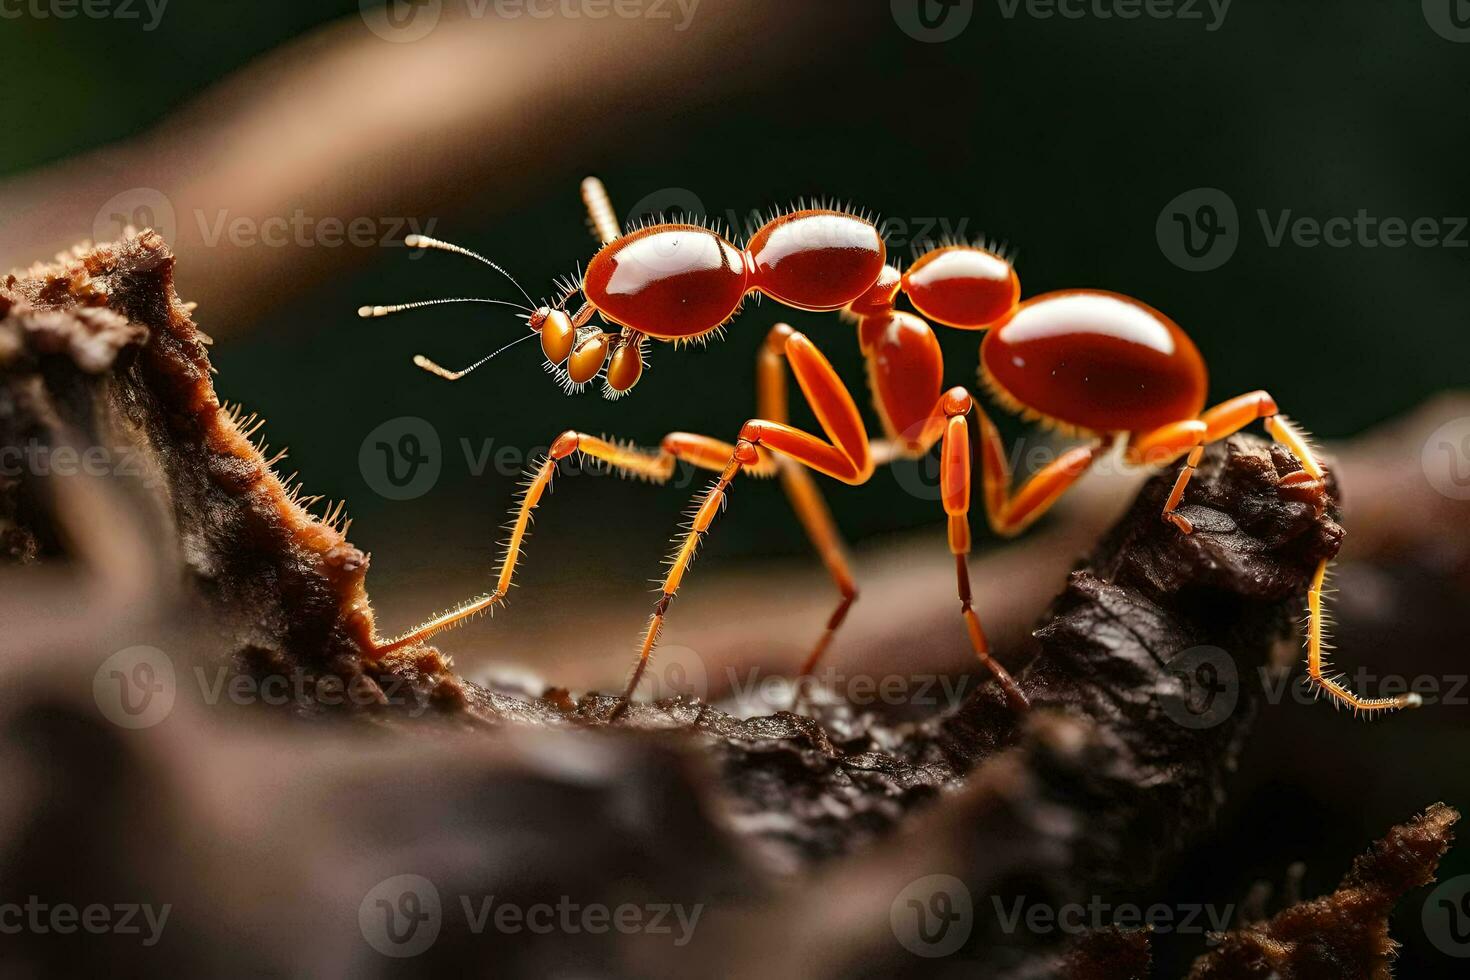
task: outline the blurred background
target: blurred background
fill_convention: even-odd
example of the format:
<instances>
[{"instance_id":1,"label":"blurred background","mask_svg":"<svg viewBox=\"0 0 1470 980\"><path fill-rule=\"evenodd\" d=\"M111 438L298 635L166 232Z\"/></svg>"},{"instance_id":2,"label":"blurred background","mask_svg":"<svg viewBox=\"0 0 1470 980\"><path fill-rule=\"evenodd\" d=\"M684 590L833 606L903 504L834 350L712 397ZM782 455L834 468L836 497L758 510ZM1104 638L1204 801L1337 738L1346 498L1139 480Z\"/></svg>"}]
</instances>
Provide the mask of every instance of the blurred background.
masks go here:
<instances>
[{"instance_id":1,"label":"blurred background","mask_svg":"<svg viewBox=\"0 0 1470 980\"><path fill-rule=\"evenodd\" d=\"M515 298L514 288L465 258L401 248L404 234L427 231L497 258L537 297L594 254L577 188L582 176L599 174L621 213L690 210L737 223L801 197L842 199L882 215L894 254L941 236L1002 241L1014 252L1025 294L1085 285L1127 292L1168 313L1193 335L1210 364L1215 399L1262 387L1323 440L1346 440L1465 380L1470 354L1470 184L1470 37L1443 3L1174 4L1169 16L1118 17L1119 4L693 1L634 4L628 17L592 4L261 0L245 5L168 2L102 17L57 16L57 5L5 8L0 49L10 82L0 89L0 268L26 264L84 237L114 238L128 221L159 226L179 254L178 288L211 336L220 394L266 416L270 444L285 445L311 492L348 500L353 542L374 555L370 586L388 632L481 587L522 466L566 428L656 443L671 428L730 437L753 411L754 352L779 317L813 336L857 388L865 387L853 331L836 318L750 305L722 342L680 350L655 344L644 380L626 400L563 396L528 343L455 386L414 369L412 354L466 364L518 335L520 322L493 307L451 307L369 322L354 316L358 305L461 295ZM1308 892L1336 881L1345 860L1389 824L1438 798L1468 804L1464 706L1372 724L1288 702L1270 709L1222 839L1176 881L1177 894L1236 894L1305 860ZM445 642L466 669L508 659L541 669L576 650L616 648L587 678L619 677L676 520L704 477L663 488L571 475L544 508L509 612ZM683 613L729 622L757 612L724 599L716 568L779 570L812 585L805 630L815 631L832 597L776 487L740 486L710 541ZM862 557L910 544L945 589L947 572L931 472L913 463L857 489L832 488L830 506ZM437 474L408 493L386 492L372 443L403 431L430 432ZM1343 638L1346 659L1406 671L1429 669L1389 631ZM974 383L978 336L944 331L949 383ZM1434 952L1406 920L1407 976L1427 975ZM593 635L568 614L585 603L618 611ZM963 661L965 639L955 623L947 655ZM868 592L868 615L883 618L883 595ZM1447 873L1470 872L1463 848ZM1464 632L1447 639L1463 664Z\"/></svg>"}]
</instances>

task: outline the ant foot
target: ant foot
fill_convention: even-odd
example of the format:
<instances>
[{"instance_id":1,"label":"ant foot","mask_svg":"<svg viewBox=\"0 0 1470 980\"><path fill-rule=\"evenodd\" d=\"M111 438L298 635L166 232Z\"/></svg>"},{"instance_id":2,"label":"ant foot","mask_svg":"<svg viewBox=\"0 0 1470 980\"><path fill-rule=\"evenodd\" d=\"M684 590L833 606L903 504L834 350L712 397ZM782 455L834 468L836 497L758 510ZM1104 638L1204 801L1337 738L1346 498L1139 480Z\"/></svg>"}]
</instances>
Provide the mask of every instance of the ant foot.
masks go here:
<instances>
[{"instance_id":1,"label":"ant foot","mask_svg":"<svg viewBox=\"0 0 1470 980\"><path fill-rule=\"evenodd\" d=\"M1163 513L1162 517L1165 522L1171 523L1183 534L1187 535L1193 533L1194 527L1190 521L1176 512L1171 511Z\"/></svg>"},{"instance_id":2,"label":"ant foot","mask_svg":"<svg viewBox=\"0 0 1470 980\"><path fill-rule=\"evenodd\" d=\"M1326 486L1323 480L1313 477L1304 471L1296 471L1282 478L1279 485L1280 493L1283 498L1299 502L1314 504L1320 513L1325 506L1326 494Z\"/></svg>"}]
</instances>

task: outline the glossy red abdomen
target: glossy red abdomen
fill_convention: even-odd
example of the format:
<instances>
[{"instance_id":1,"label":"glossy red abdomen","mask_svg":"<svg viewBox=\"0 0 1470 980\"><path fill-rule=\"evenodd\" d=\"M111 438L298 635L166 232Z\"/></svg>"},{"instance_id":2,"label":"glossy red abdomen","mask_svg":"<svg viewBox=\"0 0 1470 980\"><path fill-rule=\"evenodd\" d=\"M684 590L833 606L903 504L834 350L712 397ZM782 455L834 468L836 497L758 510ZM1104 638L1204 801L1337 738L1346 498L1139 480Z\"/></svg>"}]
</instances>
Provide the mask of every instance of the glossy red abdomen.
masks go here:
<instances>
[{"instance_id":1,"label":"glossy red abdomen","mask_svg":"<svg viewBox=\"0 0 1470 980\"><path fill-rule=\"evenodd\" d=\"M998 321L1012 310L1020 300L1020 284L1014 269L1008 261L988 250L971 246L949 246L932 251L918 259L903 275L903 290L917 309L929 320L961 329L981 329Z\"/></svg>"},{"instance_id":2,"label":"glossy red abdomen","mask_svg":"<svg viewBox=\"0 0 1470 980\"><path fill-rule=\"evenodd\" d=\"M597 254L587 268L582 289L586 297L606 319L661 339L693 338L716 329L734 314L750 286L743 252L717 234L699 226L666 224L648 227L611 243Z\"/></svg>"},{"instance_id":3,"label":"glossy red abdomen","mask_svg":"<svg viewBox=\"0 0 1470 980\"><path fill-rule=\"evenodd\" d=\"M1021 406L1067 425L1097 433L1146 431L1168 423L1197 417L1206 402L1207 378L1204 362L1190 338L1168 317L1135 299L1105 291L1077 290L1043 294L1027 300L988 333L981 348L982 370L992 383Z\"/></svg>"},{"instance_id":4,"label":"glossy red abdomen","mask_svg":"<svg viewBox=\"0 0 1470 980\"><path fill-rule=\"evenodd\" d=\"M841 212L824 210L804 210L781 216L758 230L747 245L753 268L752 286L786 305L813 311L839 310L865 294L877 281L886 261L886 247L876 227L867 220Z\"/></svg>"}]
</instances>

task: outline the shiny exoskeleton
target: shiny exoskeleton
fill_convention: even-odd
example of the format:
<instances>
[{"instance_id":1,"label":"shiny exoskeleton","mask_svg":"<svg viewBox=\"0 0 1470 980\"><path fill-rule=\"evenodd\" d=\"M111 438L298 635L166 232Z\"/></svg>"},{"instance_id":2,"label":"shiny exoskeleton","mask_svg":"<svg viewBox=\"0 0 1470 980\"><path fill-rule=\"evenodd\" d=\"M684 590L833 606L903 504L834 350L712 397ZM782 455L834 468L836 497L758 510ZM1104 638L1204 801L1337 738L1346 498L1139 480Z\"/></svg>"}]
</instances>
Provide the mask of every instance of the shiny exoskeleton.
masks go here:
<instances>
[{"instance_id":1,"label":"shiny exoskeleton","mask_svg":"<svg viewBox=\"0 0 1470 980\"><path fill-rule=\"evenodd\" d=\"M697 502L689 529L679 537L622 704L631 700L700 540L708 532L738 474L778 476L841 598L798 675L810 676L858 595L840 539L811 471L854 485L868 481L878 465L940 449L941 492L962 615L976 656L996 675L1015 711L1026 710L1026 697L991 653L971 596L967 558L970 551L971 420L978 434L983 500L989 524L998 535L1016 535L1043 515L1101 456L1116 446L1133 465L1161 466L1185 460L1161 514L1185 535L1194 529L1178 510L1204 448L1259 419L1301 467L1282 481L1282 493L1324 506L1324 472L1309 443L1262 390L1206 407L1208 386L1204 360L1186 333L1169 317L1134 298L1096 289L1063 290L1023 299L1012 263L991 248L962 244L933 248L900 272L873 221L839 209L802 209L774 217L739 247L715 231L695 224L663 223L622 234L601 184L589 178L582 191L602 247L557 304L523 308L549 364L573 387L603 376L610 397L630 391L642 376L645 341L685 342L705 339L725 327L752 293L804 311L841 311L854 322L884 438L872 441L850 390L812 340L783 323L771 329L759 353L757 411L732 441L674 431L654 453L571 430L558 437L521 497L494 589L378 647L380 653L418 642L504 600L522 551L529 522L562 459L577 451L604 461L620 472L662 482L682 460L720 474ZM945 366L932 324L985 333L979 351L980 379L1001 406L1084 438L1013 489L1007 455L991 419L965 386L945 388ZM1364 699L1324 672L1321 603L1324 562L1309 592L1308 675L1338 703L1369 713L1416 705L1417 696ZM818 435L788 422L787 368L821 425ZM420 366L454 381L479 365L452 373L419 356ZM409 244L465 252L456 246L420 237ZM363 308L363 315L377 315L426 304ZM914 313L897 306L905 296Z\"/></svg>"}]
</instances>

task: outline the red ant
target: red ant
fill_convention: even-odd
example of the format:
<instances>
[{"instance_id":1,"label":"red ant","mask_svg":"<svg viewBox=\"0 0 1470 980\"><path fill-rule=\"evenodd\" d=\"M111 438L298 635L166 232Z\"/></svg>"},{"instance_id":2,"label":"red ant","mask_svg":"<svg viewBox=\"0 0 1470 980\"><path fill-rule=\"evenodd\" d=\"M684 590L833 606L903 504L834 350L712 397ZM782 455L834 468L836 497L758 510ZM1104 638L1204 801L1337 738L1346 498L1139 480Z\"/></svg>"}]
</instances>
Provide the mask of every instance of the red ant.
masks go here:
<instances>
[{"instance_id":1,"label":"red ant","mask_svg":"<svg viewBox=\"0 0 1470 980\"><path fill-rule=\"evenodd\" d=\"M971 457L968 416L978 421L985 511L995 533L1013 537L1035 522L1101 457L1120 442L1129 464L1160 466L1186 458L1161 515L1186 535L1194 529L1177 509L1206 446L1258 421L1302 466L1282 480L1282 493L1323 506L1325 473L1307 441L1264 390L1238 396L1206 410L1207 376L1203 359L1191 339L1166 315L1132 298L1100 290L1063 290L1021 300L1019 280L1011 263L994 249L969 245L934 247L904 271L887 262L886 245L873 221L843 210L803 209L772 217L740 248L714 230L694 224L657 223L623 234L601 182L589 177L581 187L593 230L603 243L579 281L565 282L558 303L518 305L499 300L449 299L359 310L366 317L446 302L488 302L520 307L549 364L570 390L603 376L608 398L626 393L640 380L646 338L678 344L716 336L753 292L806 311L844 311L855 320L885 438L871 442L849 389L811 339L783 323L773 327L758 355L758 416L745 423L734 443L685 432L667 434L656 454L576 431L562 432L532 475L516 510L495 589L376 647L378 654L417 643L505 600L530 521L561 460L578 451L603 461L620 474L666 482L679 460L719 473L676 546L618 713L631 701L699 543L719 513L736 475L777 476L841 597L798 677L810 676L858 595L838 533L810 469L855 486L893 459L920 457L940 444L941 490L961 610L975 654L1000 682L1014 710L1026 710L1029 702L1003 666L994 659L972 601L969 578ZM986 333L980 348L980 378L1002 407L1091 440L1062 454L1013 490L1009 464L995 425L964 386L943 390L944 361L931 322ZM1307 645L1309 678L1338 703L1366 713L1418 706L1419 695L1365 699L1323 672L1322 588L1327 565L1324 560L1310 585ZM788 424L787 366L821 426L822 437ZM466 253L511 277L484 257L430 237L410 236L408 245ZM458 380L491 358L454 372L418 355L415 364L448 380ZM608 333L591 322L595 314L621 329ZM895 308L902 292L920 315ZM585 302L572 314L567 303L580 291Z\"/></svg>"}]
</instances>

